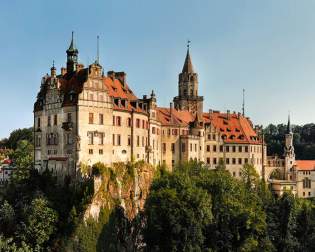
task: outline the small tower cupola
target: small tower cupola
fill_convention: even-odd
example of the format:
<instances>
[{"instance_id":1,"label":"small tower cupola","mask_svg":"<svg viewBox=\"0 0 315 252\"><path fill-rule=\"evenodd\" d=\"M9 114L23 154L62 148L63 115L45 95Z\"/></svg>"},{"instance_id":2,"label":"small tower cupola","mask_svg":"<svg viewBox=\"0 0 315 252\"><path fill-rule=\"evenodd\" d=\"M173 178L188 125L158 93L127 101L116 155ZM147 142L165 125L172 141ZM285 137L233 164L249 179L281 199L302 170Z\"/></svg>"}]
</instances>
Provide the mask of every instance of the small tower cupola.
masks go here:
<instances>
[{"instance_id":1,"label":"small tower cupola","mask_svg":"<svg viewBox=\"0 0 315 252\"><path fill-rule=\"evenodd\" d=\"M70 45L67 51L66 50L67 56L67 72L70 73L75 71L78 63L78 50L75 46L74 39L74 32L72 32L72 37Z\"/></svg>"},{"instance_id":2,"label":"small tower cupola","mask_svg":"<svg viewBox=\"0 0 315 252\"><path fill-rule=\"evenodd\" d=\"M56 76L56 68L53 60L53 64L51 68L51 77L55 78Z\"/></svg>"}]
</instances>

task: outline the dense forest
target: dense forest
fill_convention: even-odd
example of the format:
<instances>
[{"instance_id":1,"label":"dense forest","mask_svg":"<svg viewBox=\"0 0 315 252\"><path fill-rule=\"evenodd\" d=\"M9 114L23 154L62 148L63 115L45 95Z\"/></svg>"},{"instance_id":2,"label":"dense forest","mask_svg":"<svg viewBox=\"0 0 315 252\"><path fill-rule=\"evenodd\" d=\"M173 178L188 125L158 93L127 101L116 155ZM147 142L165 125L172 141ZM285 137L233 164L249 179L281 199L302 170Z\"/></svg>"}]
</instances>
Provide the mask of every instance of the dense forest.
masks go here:
<instances>
[{"instance_id":1,"label":"dense forest","mask_svg":"<svg viewBox=\"0 0 315 252\"><path fill-rule=\"evenodd\" d=\"M294 144L296 159L301 159L308 160L315 159L315 124L312 123L301 126L294 125L292 128L294 135ZM264 129L265 139L266 143L268 147L268 155L275 155L282 156L284 149L284 142L285 136L287 129L287 125L281 124L276 125L270 124Z\"/></svg>"},{"instance_id":2,"label":"dense forest","mask_svg":"<svg viewBox=\"0 0 315 252\"><path fill-rule=\"evenodd\" d=\"M156 168L154 178L144 208L133 219L129 219L118 201L112 210L102 209L97 220L90 218L84 221L84 213L91 201L94 191L93 182L94 176L101 176L105 169L111 177L116 178L112 169L101 164L94 165L91 174L78 183L69 183L70 178L65 178L65 182L61 184L51 172L47 171L41 174L34 170L32 163L33 157L32 132L31 128L13 131L9 138L1 141L2 146L12 149L7 154L13 159L18 168L9 185L0 190L0 251L116 251L315 251L315 204L313 200L297 199L288 192L279 198L272 194L267 185L261 181L252 166L246 164L242 169L243 178L239 180L232 177L222 163L214 170L207 170L202 163L192 163L178 164L172 173L167 172L164 167ZM298 158L314 158L315 125L311 124L301 127L297 126L293 127ZM269 125L265 130L265 136L272 153L282 155L284 135L286 131L286 125ZM125 169L131 169L130 176L134 176L133 163Z\"/></svg>"}]
</instances>

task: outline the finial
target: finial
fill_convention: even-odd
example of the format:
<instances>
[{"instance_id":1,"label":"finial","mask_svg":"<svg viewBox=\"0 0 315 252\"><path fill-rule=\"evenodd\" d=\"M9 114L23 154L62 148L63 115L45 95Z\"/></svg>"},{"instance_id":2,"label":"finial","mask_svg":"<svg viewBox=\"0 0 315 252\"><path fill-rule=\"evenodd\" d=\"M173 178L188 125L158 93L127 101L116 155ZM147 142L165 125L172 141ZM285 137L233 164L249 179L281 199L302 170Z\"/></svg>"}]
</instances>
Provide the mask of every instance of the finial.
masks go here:
<instances>
[{"instance_id":1,"label":"finial","mask_svg":"<svg viewBox=\"0 0 315 252\"><path fill-rule=\"evenodd\" d=\"M191 42L188 38L187 43L187 48L189 51L190 47L190 44Z\"/></svg>"},{"instance_id":2,"label":"finial","mask_svg":"<svg viewBox=\"0 0 315 252\"><path fill-rule=\"evenodd\" d=\"M242 109L242 115L245 116L245 89L243 88L242 92L243 90L243 96Z\"/></svg>"},{"instance_id":3,"label":"finial","mask_svg":"<svg viewBox=\"0 0 315 252\"><path fill-rule=\"evenodd\" d=\"M96 63L99 64L99 35L97 35L97 54Z\"/></svg>"},{"instance_id":4,"label":"finial","mask_svg":"<svg viewBox=\"0 0 315 252\"><path fill-rule=\"evenodd\" d=\"M153 91L152 89L151 96L151 97L155 97L154 89Z\"/></svg>"},{"instance_id":5,"label":"finial","mask_svg":"<svg viewBox=\"0 0 315 252\"><path fill-rule=\"evenodd\" d=\"M52 68L53 67L54 69L55 65L55 61L53 60Z\"/></svg>"}]
</instances>

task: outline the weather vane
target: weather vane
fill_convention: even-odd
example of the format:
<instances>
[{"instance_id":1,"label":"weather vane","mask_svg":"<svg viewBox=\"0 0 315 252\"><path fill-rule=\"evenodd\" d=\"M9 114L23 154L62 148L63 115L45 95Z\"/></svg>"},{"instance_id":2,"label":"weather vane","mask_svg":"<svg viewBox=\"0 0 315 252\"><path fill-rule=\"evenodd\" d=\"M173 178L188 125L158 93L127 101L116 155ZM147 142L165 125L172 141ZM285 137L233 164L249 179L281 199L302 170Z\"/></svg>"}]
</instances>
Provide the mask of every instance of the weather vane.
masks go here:
<instances>
[{"instance_id":1,"label":"weather vane","mask_svg":"<svg viewBox=\"0 0 315 252\"><path fill-rule=\"evenodd\" d=\"M187 43L187 48L189 49L190 48L190 44L191 42L188 38Z\"/></svg>"}]
</instances>

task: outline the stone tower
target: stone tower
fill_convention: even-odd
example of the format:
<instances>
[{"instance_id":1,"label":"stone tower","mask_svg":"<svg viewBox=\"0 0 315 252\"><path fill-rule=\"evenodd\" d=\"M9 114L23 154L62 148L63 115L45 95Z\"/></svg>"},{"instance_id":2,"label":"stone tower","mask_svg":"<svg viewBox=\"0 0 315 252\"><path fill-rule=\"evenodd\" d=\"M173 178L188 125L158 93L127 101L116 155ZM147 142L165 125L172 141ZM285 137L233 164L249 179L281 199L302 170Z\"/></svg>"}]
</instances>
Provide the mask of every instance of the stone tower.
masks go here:
<instances>
[{"instance_id":1,"label":"stone tower","mask_svg":"<svg viewBox=\"0 0 315 252\"><path fill-rule=\"evenodd\" d=\"M285 179L288 179L288 175L292 172L292 167L294 166L295 162L295 155L293 143L293 133L291 127L290 120L290 116L288 117L287 130L285 136L285 145L284 149L285 165L285 169L284 173L285 175Z\"/></svg>"},{"instance_id":2,"label":"stone tower","mask_svg":"<svg viewBox=\"0 0 315 252\"><path fill-rule=\"evenodd\" d=\"M188 44L187 52L184 64L182 71L179 75L178 90L178 96L174 97L174 104L176 109L183 110L188 110L195 113L197 112L202 114L203 110L203 96L198 96L198 74L194 72L193 64L192 63Z\"/></svg>"}]
</instances>

